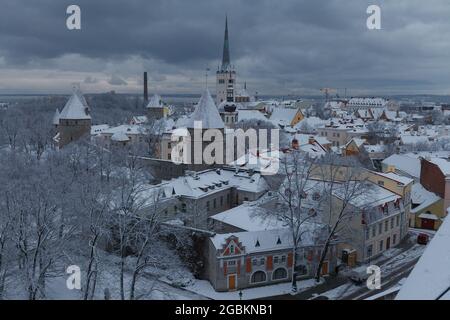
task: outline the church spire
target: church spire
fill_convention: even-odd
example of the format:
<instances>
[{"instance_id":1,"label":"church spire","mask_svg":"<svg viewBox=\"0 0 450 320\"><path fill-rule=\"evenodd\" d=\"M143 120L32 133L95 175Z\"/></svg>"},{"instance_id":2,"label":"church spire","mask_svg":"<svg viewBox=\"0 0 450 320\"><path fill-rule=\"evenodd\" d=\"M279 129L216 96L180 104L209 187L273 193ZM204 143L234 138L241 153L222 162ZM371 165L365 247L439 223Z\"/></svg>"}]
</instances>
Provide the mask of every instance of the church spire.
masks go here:
<instances>
[{"instance_id":1,"label":"church spire","mask_svg":"<svg viewBox=\"0 0 450 320\"><path fill-rule=\"evenodd\" d=\"M222 70L225 70L229 69L230 65L230 55L229 48L228 29L227 17L226 15L225 28L224 43L223 50L222 67L221 65Z\"/></svg>"}]
</instances>

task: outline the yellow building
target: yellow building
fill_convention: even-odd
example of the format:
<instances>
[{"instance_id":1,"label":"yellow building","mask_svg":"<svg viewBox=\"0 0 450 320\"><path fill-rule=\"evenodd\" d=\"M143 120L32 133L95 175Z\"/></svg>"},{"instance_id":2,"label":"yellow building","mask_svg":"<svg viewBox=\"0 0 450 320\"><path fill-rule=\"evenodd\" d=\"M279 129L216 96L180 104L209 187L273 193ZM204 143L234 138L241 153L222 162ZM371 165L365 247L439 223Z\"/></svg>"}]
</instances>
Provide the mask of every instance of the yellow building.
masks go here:
<instances>
[{"instance_id":1,"label":"yellow building","mask_svg":"<svg viewBox=\"0 0 450 320\"><path fill-rule=\"evenodd\" d=\"M414 180L391 172L385 173L376 172L372 171L367 171L367 179L372 182L384 188L401 196L402 198L406 217L408 217L409 223L401 224L403 225L402 234L406 234L408 227L408 225L411 226L411 221L414 217L411 213L411 196Z\"/></svg>"},{"instance_id":2,"label":"yellow building","mask_svg":"<svg viewBox=\"0 0 450 320\"><path fill-rule=\"evenodd\" d=\"M412 206L411 209L411 216L410 227L434 230L438 229L442 223L445 217L444 212L444 200L437 195L425 189L420 183L413 184L411 199Z\"/></svg>"}]
</instances>

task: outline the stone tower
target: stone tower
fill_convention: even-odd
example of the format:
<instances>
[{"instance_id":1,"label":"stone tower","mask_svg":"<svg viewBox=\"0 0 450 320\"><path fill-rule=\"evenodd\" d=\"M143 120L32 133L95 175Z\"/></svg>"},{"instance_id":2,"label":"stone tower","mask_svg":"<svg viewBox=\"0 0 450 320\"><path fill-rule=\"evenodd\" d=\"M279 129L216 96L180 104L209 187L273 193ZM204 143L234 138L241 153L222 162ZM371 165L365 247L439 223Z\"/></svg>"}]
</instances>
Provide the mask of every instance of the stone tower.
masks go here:
<instances>
[{"instance_id":1,"label":"stone tower","mask_svg":"<svg viewBox=\"0 0 450 320\"><path fill-rule=\"evenodd\" d=\"M79 87L74 85L72 95L60 113L58 119L58 127L57 125L58 133L54 139L58 144L59 148L61 148L73 141L75 141L85 135L89 135L90 133L92 121L90 113L90 109ZM55 115L53 121L56 122Z\"/></svg>"},{"instance_id":2,"label":"stone tower","mask_svg":"<svg viewBox=\"0 0 450 320\"><path fill-rule=\"evenodd\" d=\"M189 132L189 153L186 158L190 160L190 164L194 164L194 170L199 169L210 164L206 163L202 156L205 149L213 141L221 146L224 155L220 157L219 153L215 153L214 164L223 164L225 155L225 148L224 123L214 102L208 89L205 89L194 111L189 118L186 127ZM217 129L221 136L215 136L210 139L203 139L203 136L208 129Z\"/></svg>"},{"instance_id":3,"label":"stone tower","mask_svg":"<svg viewBox=\"0 0 450 320\"><path fill-rule=\"evenodd\" d=\"M222 63L216 73L216 100L217 106L224 101L230 102L234 102L235 98L235 92L236 73L232 67L230 61L229 39L228 34L228 26L227 19L226 17L225 26L225 30L223 50Z\"/></svg>"},{"instance_id":4,"label":"stone tower","mask_svg":"<svg viewBox=\"0 0 450 320\"><path fill-rule=\"evenodd\" d=\"M147 116L149 121L156 120L160 119L165 117L165 109L164 104L160 95L156 94L154 95L153 95L146 107L147 111Z\"/></svg>"}]
</instances>

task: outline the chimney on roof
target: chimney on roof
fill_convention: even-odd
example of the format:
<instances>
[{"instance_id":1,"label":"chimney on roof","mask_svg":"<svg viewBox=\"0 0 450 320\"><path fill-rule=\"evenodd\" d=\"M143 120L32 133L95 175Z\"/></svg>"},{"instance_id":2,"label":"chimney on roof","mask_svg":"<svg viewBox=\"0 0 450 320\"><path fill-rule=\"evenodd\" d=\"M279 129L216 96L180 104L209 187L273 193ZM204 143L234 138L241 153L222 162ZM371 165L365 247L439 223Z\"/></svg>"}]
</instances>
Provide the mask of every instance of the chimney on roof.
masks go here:
<instances>
[{"instance_id":1,"label":"chimney on roof","mask_svg":"<svg viewBox=\"0 0 450 320\"><path fill-rule=\"evenodd\" d=\"M144 72L144 104L147 104L148 102L148 87L147 72Z\"/></svg>"},{"instance_id":2,"label":"chimney on roof","mask_svg":"<svg viewBox=\"0 0 450 320\"><path fill-rule=\"evenodd\" d=\"M309 144L314 144L315 143L315 139L314 136L309 136L308 141Z\"/></svg>"}]
</instances>

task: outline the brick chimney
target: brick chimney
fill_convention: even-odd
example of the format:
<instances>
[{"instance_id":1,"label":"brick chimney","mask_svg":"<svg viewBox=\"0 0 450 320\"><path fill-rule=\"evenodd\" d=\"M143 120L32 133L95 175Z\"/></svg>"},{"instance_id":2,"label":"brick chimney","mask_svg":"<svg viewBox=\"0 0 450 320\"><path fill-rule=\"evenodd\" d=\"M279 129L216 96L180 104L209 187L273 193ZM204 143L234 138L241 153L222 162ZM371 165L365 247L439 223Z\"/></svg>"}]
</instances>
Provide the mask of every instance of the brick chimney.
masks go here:
<instances>
[{"instance_id":1,"label":"brick chimney","mask_svg":"<svg viewBox=\"0 0 450 320\"><path fill-rule=\"evenodd\" d=\"M144 72L144 103L147 104L148 100L148 85L147 76L147 72Z\"/></svg>"}]
</instances>

